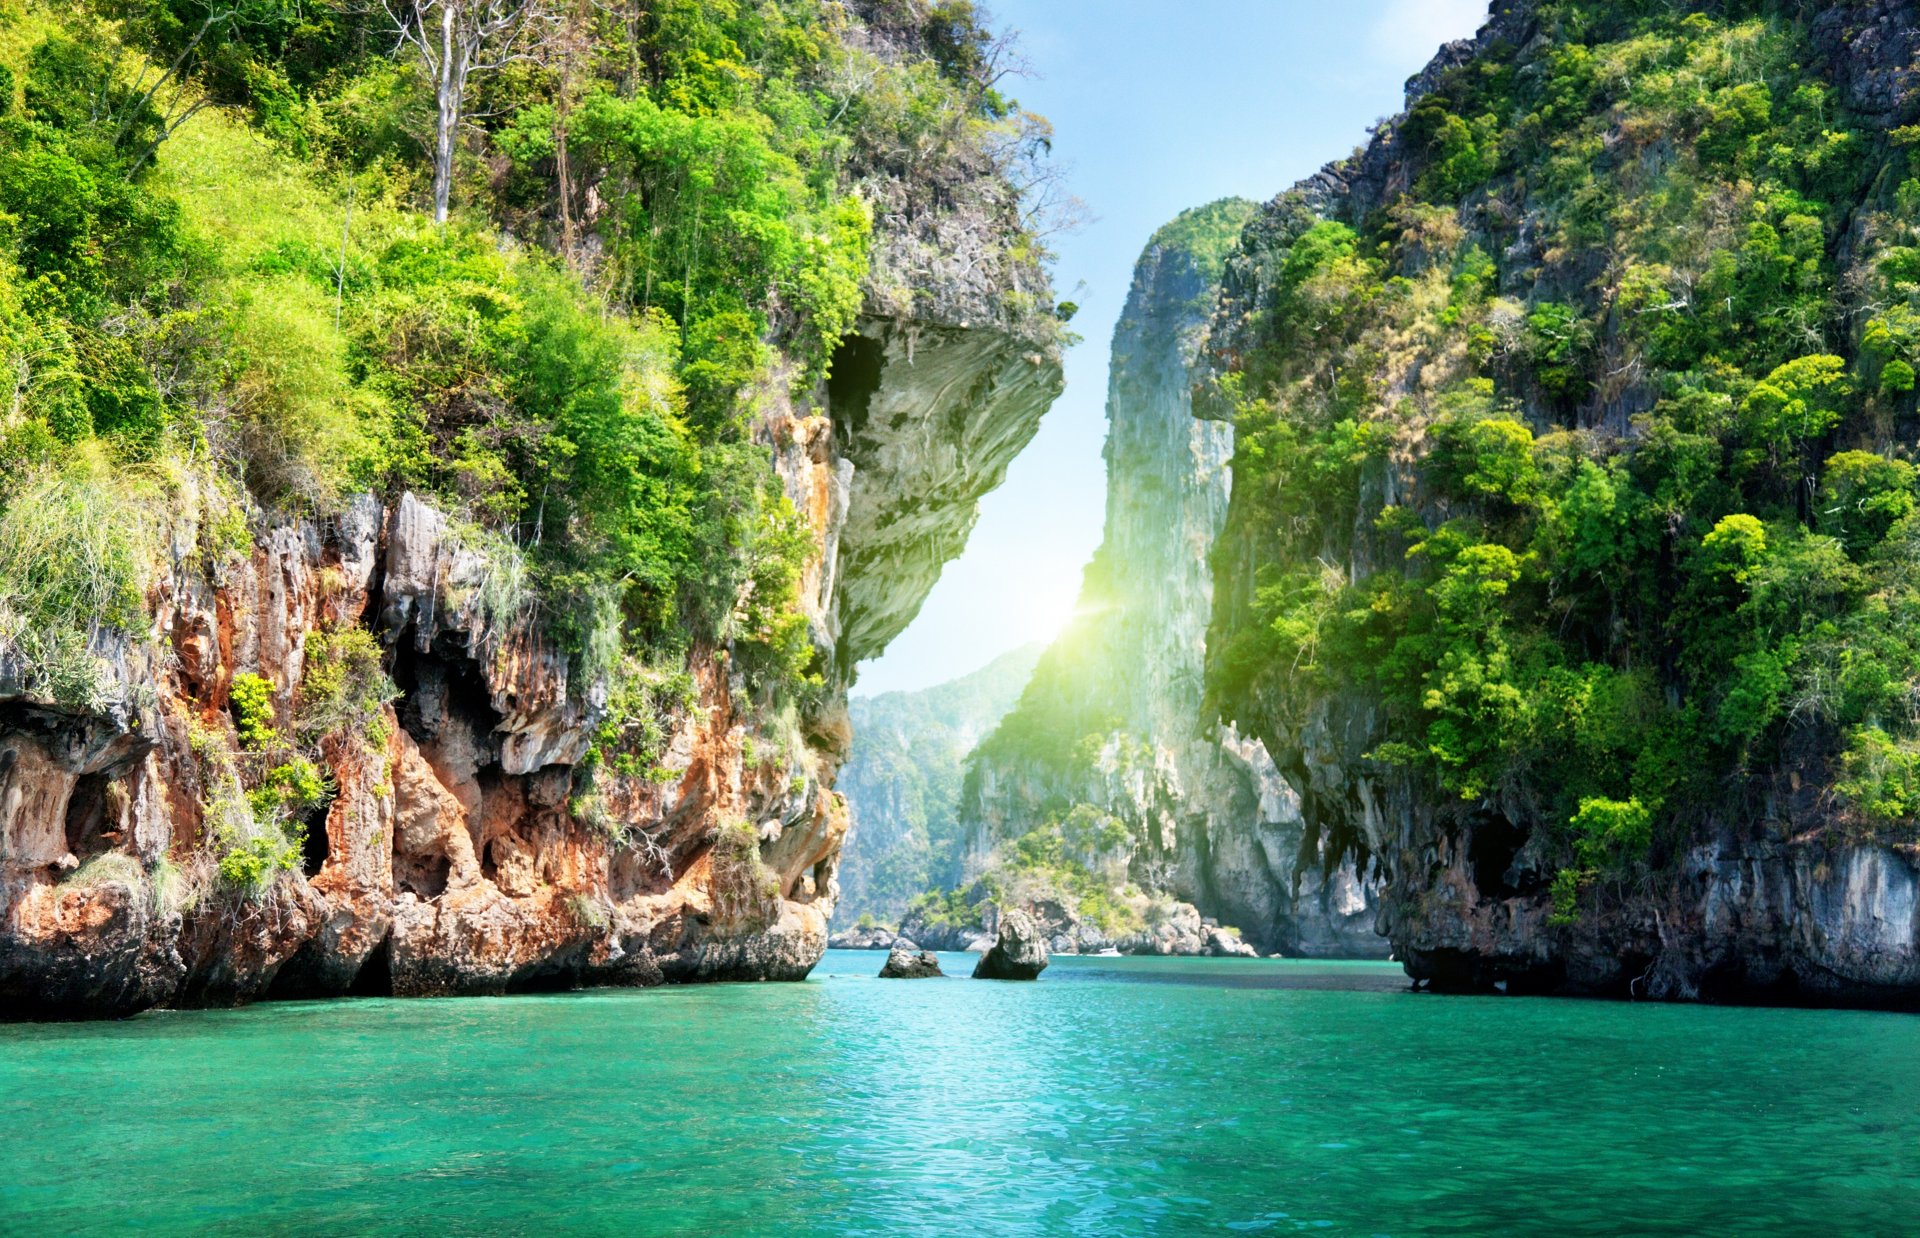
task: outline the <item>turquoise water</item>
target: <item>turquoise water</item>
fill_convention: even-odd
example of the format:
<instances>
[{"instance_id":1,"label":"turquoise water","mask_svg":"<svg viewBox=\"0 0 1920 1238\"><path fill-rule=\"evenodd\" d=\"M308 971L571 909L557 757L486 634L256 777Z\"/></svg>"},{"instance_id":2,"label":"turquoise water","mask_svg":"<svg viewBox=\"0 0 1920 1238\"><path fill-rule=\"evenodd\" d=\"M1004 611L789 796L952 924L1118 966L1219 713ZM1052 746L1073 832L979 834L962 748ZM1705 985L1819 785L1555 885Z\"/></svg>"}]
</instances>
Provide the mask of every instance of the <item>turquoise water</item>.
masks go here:
<instances>
[{"instance_id":1,"label":"turquoise water","mask_svg":"<svg viewBox=\"0 0 1920 1238\"><path fill-rule=\"evenodd\" d=\"M0 1230L9 1233L625 1233L701 1235L1326 1233L1913 1233L1920 1194L1920 1020L1889 1014L1683 1007L1406 994L1392 966L1228 960L1058 959L1038 984L874 980L883 955L832 951L808 984L718 986L477 1000L292 1003L216 1012L157 1013L119 1024L0 1026Z\"/></svg>"}]
</instances>

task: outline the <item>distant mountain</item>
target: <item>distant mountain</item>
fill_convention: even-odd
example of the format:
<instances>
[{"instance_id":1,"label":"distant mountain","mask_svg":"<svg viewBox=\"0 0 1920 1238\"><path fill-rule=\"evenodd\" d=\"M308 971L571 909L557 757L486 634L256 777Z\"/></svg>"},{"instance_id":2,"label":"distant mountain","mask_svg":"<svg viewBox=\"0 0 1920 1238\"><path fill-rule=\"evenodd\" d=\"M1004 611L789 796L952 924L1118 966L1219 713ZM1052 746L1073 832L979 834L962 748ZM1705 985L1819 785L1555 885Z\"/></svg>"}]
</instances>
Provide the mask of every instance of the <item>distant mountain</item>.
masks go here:
<instances>
[{"instance_id":1,"label":"distant mountain","mask_svg":"<svg viewBox=\"0 0 1920 1238\"><path fill-rule=\"evenodd\" d=\"M963 849L956 815L966 756L1012 707L1031 675L1044 645L1037 643L1008 652L977 671L932 688L851 699L849 707L854 733L851 755L836 784L849 803L853 826L844 847L839 871L842 893L833 924L850 925L864 913L894 923L913 897L934 887L948 888L957 882Z\"/></svg>"}]
</instances>

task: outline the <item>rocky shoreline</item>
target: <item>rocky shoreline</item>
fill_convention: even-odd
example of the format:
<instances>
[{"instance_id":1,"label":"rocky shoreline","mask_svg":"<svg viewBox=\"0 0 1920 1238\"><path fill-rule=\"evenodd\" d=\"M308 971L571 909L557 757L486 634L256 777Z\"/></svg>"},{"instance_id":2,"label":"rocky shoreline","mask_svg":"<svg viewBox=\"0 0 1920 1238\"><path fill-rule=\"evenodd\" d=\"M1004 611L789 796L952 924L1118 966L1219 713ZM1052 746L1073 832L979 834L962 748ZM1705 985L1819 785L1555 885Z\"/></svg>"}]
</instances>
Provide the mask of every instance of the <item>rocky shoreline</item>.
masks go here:
<instances>
[{"instance_id":1,"label":"rocky shoreline","mask_svg":"<svg viewBox=\"0 0 1920 1238\"><path fill-rule=\"evenodd\" d=\"M1111 935L1057 906L1016 909L1017 913L1032 918L1048 951L1061 955L1126 955L1172 957L1261 957L1260 951L1242 939L1238 931L1202 916L1191 904L1175 904L1162 922L1135 932ZM928 949L950 952L983 952L993 947L1004 918L995 904L981 907L979 924L965 925L932 922L910 914L896 930L878 925L851 928L830 935L827 945L835 949L890 951L903 941Z\"/></svg>"}]
</instances>

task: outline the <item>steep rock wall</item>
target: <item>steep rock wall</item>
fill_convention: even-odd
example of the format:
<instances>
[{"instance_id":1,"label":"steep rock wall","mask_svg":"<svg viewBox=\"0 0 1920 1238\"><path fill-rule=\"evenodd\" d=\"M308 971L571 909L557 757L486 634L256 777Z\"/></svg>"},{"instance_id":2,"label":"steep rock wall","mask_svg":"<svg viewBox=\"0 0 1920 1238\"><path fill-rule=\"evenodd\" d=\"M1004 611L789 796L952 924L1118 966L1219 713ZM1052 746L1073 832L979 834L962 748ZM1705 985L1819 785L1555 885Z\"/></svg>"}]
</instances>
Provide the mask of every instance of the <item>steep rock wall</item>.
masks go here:
<instances>
[{"instance_id":1,"label":"steep rock wall","mask_svg":"<svg viewBox=\"0 0 1920 1238\"><path fill-rule=\"evenodd\" d=\"M842 894L833 921L843 928L868 915L897 924L910 900L926 890L951 886L960 880L963 857L957 811L967 755L1016 702L1044 647L1034 644L1006 653L979 670L932 688L854 697L849 706L854 737L850 756L837 785L849 804L850 826L839 870Z\"/></svg>"},{"instance_id":2,"label":"steep rock wall","mask_svg":"<svg viewBox=\"0 0 1920 1238\"><path fill-rule=\"evenodd\" d=\"M1920 1004L1920 847L1864 837L1836 816L1830 759L1817 732L1801 731L1784 742L1778 763L1746 772L1676 849L1635 874L1601 880L1576 918L1556 917L1550 886L1566 847L1535 798L1509 787L1464 799L1368 755L1389 735L1378 699L1347 691L1300 702L1253 694L1228 710L1269 745L1304 810L1336 850L1379 856L1388 876L1378 922L1416 982L1447 989L1912 1007ZM1363 149L1275 198L1249 226L1226 274L1198 406L1203 416L1231 416L1220 382L1261 346L1262 323L1292 243L1320 219L1366 228L1415 186L1434 158L1409 138L1406 114L1382 125ZM1805 66L1870 133L1884 133L1920 118L1920 27L1911 6L1877 0L1794 8L1814 50ZM1516 300L1576 298L1600 279L1595 254L1550 248L1549 232L1521 186L1497 181L1470 193L1452 221L1499 257L1502 292ZM1476 38L1447 45L1407 87L1408 112L1458 68L1538 74L1551 45L1538 3L1498 3ZM1414 454L1397 452L1364 485L1350 540L1324 557L1348 580L1398 568L1398 558L1367 532L1381 502L1408 506L1431 528L1447 516L1420 485ZM1215 559L1216 636L1250 608L1270 556L1238 495ZM1573 429L1632 437L1632 417L1654 403L1650 384L1599 385L1572 415ZM1415 400L1460 376L1463 356L1425 351L1413 341L1413 362L1385 374L1388 399ZM1862 208L1832 246L1836 287L1859 286L1867 212ZM1536 427L1569 420L1524 389L1515 393ZM1617 131L1602 162L1632 147ZM1608 354L1620 373L1637 372L1619 355Z\"/></svg>"},{"instance_id":3,"label":"steep rock wall","mask_svg":"<svg viewBox=\"0 0 1920 1238\"><path fill-rule=\"evenodd\" d=\"M1104 539L1081 596L1080 616L1044 657L1026 696L997 737L973 758L962 813L976 870L994 847L1080 805L1090 805L1124 824L1124 843L1086 860L1149 889L1189 901L1203 914L1239 928L1263 950L1312 955L1380 955L1386 945L1373 931L1378 875L1369 856L1327 852L1261 742L1203 724L1203 662L1213 588L1208 560L1228 507L1233 427L1193 418L1191 400L1194 372L1217 293L1221 256L1254 208L1224 201L1189 213L1153 237L1141 256L1112 345L1107 444L1108 488ZM1106 935L1082 933L1087 945L1106 945Z\"/></svg>"}]
</instances>

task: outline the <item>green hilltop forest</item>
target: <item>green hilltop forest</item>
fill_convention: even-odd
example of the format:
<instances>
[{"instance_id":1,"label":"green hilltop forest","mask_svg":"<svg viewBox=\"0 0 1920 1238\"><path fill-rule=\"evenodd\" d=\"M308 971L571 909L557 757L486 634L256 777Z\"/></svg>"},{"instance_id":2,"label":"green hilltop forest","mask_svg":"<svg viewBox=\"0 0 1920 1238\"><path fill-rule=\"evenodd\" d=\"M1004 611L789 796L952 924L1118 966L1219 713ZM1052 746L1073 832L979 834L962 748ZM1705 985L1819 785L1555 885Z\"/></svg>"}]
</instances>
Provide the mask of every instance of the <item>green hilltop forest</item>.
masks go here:
<instances>
[{"instance_id":1,"label":"green hilltop forest","mask_svg":"<svg viewBox=\"0 0 1920 1238\"><path fill-rule=\"evenodd\" d=\"M1913 843L1920 804L1920 519L1915 500L1915 367L1920 364L1920 126L1889 130L1851 115L1813 30L1822 6L1737 0L1708 6L1556 0L1495 17L1476 54L1439 61L1389 140L1336 171L1351 190L1332 213L1295 193L1249 228L1214 329L1211 410L1238 427L1232 510L1217 556L1209 692L1218 713L1295 748L1332 702L1376 728L1364 761L1435 805L1497 804L1526 830L1548 833L1554 922L1573 923L1673 860L1709 822L1740 817L1890 843Z\"/></svg>"},{"instance_id":2,"label":"green hilltop forest","mask_svg":"<svg viewBox=\"0 0 1920 1238\"><path fill-rule=\"evenodd\" d=\"M781 490L751 422L769 394L816 394L866 295L911 310L907 277L874 266L875 211L909 221L937 207L1012 221L1006 263L1038 266L1010 173L1046 149L1046 127L995 90L997 45L965 2L835 4L790 0L368 4L287 0L0 0L0 645L25 694L78 708L105 704L100 642L142 629L166 529L189 528L196 560L212 567L249 549L251 511L328 517L356 493L419 493L453 516L460 544L488 555L487 611L535 618L573 657L577 682L610 684L600 746L641 748L689 648L726 648L760 712L791 709L821 687L823 670L795 592L813 536ZM339 660L367 713L387 694L369 650L349 638ZM449 54L428 26L450 11L463 38ZM296 865L297 851L268 848L267 867ZM255 683L235 681L241 716Z\"/></svg>"}]
</instances>

